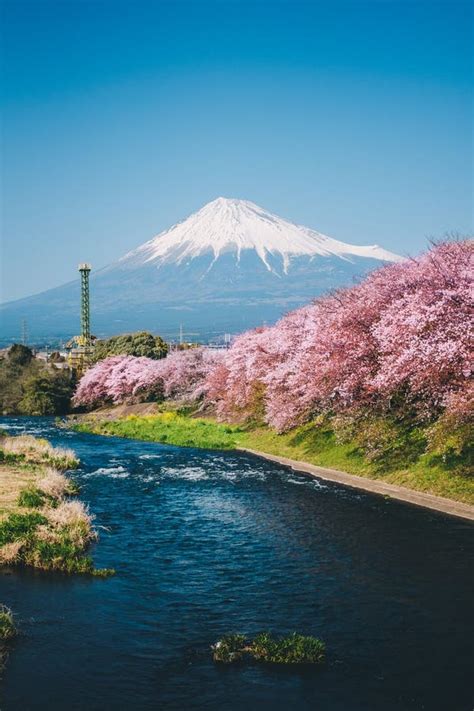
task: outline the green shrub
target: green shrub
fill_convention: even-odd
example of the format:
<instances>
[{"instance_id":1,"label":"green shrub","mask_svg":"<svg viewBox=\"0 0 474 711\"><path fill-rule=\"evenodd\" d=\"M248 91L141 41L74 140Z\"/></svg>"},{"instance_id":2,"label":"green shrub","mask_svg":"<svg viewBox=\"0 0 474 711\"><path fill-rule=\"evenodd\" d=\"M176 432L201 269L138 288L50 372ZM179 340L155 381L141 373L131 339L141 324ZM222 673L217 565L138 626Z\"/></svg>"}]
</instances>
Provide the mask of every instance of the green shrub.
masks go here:
<instances>
[{"instance_id":1,"label":"green shrub","mask_svg":"<svg viewBox=\"0 0 474 711\"><path fill-rule=\"evenodd\" d=\"M33 353L31 349L24 345L15 343L8 350L8 362L13 365L19 366L23 366L28 365L32 361L33 357Z\"/></svg>"},{"instance_id":2,"label":"green shrub","mask_svg":"<svg viewBox=\"0 0 474 711\"><path fill-rule=\"evenodd\" d=\"M44 370L25 379L23 383L23 396L18 405L18 411L22 414L43 416L69 412L70 402L74 389L74 383L68 371L61 371L57 372Z\"/></svg>"}]
</instances>

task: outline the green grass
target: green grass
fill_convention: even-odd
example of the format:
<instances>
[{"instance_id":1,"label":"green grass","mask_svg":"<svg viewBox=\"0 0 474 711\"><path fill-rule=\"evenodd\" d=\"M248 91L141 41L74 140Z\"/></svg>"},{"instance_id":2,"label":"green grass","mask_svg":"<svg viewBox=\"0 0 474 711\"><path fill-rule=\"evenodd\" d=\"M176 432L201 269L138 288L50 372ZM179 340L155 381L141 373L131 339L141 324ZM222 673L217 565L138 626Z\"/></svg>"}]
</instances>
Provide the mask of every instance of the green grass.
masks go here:
<instances>
[{"instance_id":1,"label":"green grass","mask_svg":"<svg viewBox=\"0 0 474 711\"><path fill-rule=\"evenodd\" d=\"M243 447L369 478L448 498L474 505L474 478L468 474L468 461L464 467L459 467L459 461L452 462L433 455L423 454L425 442L423 431L416 429L397 431L393 439L388 437L382 455L376 459L367 457L359 441L351 440L341 443L337 438L329 422L309 423L284 434L279 434L265 426L251 426L243 427L221 424L210 418L203 419L171 411L153 415L139 416L133 415L115 420L91 420L75 426L77 430L165 443L181 446L211 449L231 449Z\"/></svg>"},{"instance_id":2,"label":"green grass","mask_svg":"<svg viewBox=\"0 0 474 711\"><path fill-rule=\"evenodd\" d=\"M297 459L333 469L338 469L362 476L369 476L373 468L360 451L354 444L340 444L336 443L334 432L328 428L318 428L310 423L284 434L279 434L265 426L247 430L239 439L239 445L245 447L293 459Z\"/></svg>"},{"instance_id":3,"label":"green grass","mask_svg":"<svg viewBox=\"0 0 474 711\"><path fill-rule=\"evenodd\" d=\"M31 508L40 508L44 505L47 498L45 494L38 489L31 486L22 490L18 497L17 502L20 507Z\"/></svg>"},{"instance_id":4,"label":"green grass","mask_svg":"<svg viewBox=\"0 0 474 711\"><path fill-rule=\"evenodd\" d=\"M305 636L295 633L283 638L276 638L267 632L257 635L253 641L251 647L253 657L259 661L276 664L318 664L323 662L325 658L325 644L320 640L311 636Z\"/></svg>"},{"instance_id":5,"label":"green grass","mask_svg":"<svg viewBox=\"0 0 474 711\"><path fill-rule=\"evenodd\" d=\"M21 463L25 461L25 454L19 454L8 452L4 452L0 447L0 463L11 464L16 464Z\"/></svg>"},{"instance_id":6,"label":"green grass","mask_svg":"<svg viewBox=\"0 0 474 711\"><path fill-rule=\"evenodd\" d=\"M40 438L35 438L29 435L21 435L13 437L7 436L0 437L0 463L10 464L40 465L50 466L64 472L69 469L76 469L79 465L79 461L72 450L56 447L52 447L47 440Z\"/></svg>"},{"instance_id":7,"label":"green grass","mask_svg":"<svg viewBox=\"0 0 474 711\"><path fill-rule=\"evenodd\" d=\"M51 570L69 573L91 574L95 576L106 577L115 573L112 569L95 569L91 557L83 555L87 539L87 530L81 531L83 539L77 537L78 529L81 524L63 526L58 529L50 527L48 518L37 511L29 513L12 513L7 518L0 522L0 547L10 544L18 544L18 550L15 554L14 564L30 566L43 570ZM49 532L49 538L40 536L38 529L40 525Z\"/></svg>"},{"instance_id":8,"label":"green grass","mask_svg":"<svg viewBox=\"0 0 474 711\"><path fill-rule=\"evenodd\" d=\"M43 570L54 570L62 572L71 573L92 574L94 569L93 563L91 558L82 554L82 549L70 541L67 535L63 535L60 540L52 542L39 540L35 540L31 546L25 551L24 558L25 562Z\"/></svg>"},{"instance_id":9,"label":"green grass","mask_svg":"<svg viewBox=\"0 0 474 711\"><path fill-rule=\"evenodd\" d=\"M405 451L405 462L403 458L403 447L397 447L392 458L388 457L377 462L367 459L360 447L354 442L343 444L337 442L333 431L327 426L316 427L311 423L281 435L269 429L262 427L244 432L239 437L239 445L247 448L345 472L444 497L474 505L474 477L457 472L456 467L443 464L440 458L426 454L416 457L408 445Z\"/></svg>"},{"instance_id":10,"label":"green grass","mask_svg":"<svg viewBox=\"0 0 474 711\"><path fill-rule=\"evenodd\" d=\"M241 430L236 426L221 424L209 419L188 417L175 412L167 412L158 414L141 416L131 415L124 418L112 421L107 420L90 422L73 426L75 430L115 436L133 438L148 441L154 441L184 447L197 447L205 449L234 449L237 445L237 435Z\"/></svg>"},{"instance_id":11,"label":"green grass","mask_svg":"<svg viewBox=\"0 0 474 711\"><path fill-rule=\"evenodd\" d=\"M258 662L270 664L287 664L291 665L300 664L322 664L325 659L325 643L313 636L305 636L295 633L289 635L285 637L277 637L268 632L264 632L257 635L253 640L249 641L241 634L227 634L212 646L213 660L219 663L232 663L239 662L245 659L252 659Z\"/></svg>"},{"instance_id":12,"label":"green grass","mask_svg":"<svg viewBox=\"0 0 474 711\"><path fill-rule=\"evenodd\" d=\"M14 513L10 514L6 519L0 522L0 546L18 541L27 541L31 539L39 525L47 523L47 518L39 513L35 512L26 514Z\"/></svg>"}]
</instances>

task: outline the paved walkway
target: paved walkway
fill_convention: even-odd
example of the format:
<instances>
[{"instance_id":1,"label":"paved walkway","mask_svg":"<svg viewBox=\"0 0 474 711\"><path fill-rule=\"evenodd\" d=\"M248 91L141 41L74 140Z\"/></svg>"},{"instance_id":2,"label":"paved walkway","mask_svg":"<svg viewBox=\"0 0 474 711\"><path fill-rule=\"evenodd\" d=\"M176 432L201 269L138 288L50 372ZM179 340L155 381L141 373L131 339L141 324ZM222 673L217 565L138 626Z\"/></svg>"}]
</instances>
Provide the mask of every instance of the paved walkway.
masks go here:
<instances>
[{"instance_id":1,"label":"paved walkway","mask_svg":"<svg viewBox=\"0 0 474 711\"><path fill-rule=\"evenodd\" d=\"M289 467L297 471L307 473L318 478L335 482L349 487L366 491L400 500L415 505L442 512L446 514L474 521L474 506L442 497L409 489L404 487L350 474L340 471L321 467L304 462L274 455L263 452L245 448L239 448L240 450Z\"/></svg>"}]
</instances>

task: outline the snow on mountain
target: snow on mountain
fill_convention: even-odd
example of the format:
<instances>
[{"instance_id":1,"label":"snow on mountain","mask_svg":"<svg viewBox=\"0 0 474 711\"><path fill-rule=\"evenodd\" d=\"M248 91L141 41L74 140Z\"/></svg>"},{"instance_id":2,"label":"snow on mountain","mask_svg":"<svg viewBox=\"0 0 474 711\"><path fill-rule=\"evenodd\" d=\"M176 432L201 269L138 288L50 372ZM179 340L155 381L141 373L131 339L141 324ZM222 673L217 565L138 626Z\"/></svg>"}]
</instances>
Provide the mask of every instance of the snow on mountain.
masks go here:
<instances>
[{"instance_id":1,"label":"snow on mountain","mask_svg":"<svg viewBox=\"0 0 474 711\"><path fill-rule=\"evenodd\" d=\"M354 256L393 262L400 261L401 257L378 246L357 246L338 241L307 227L293 223L267 211L250 201L219 197L183 221L162 232L149 241L124 256L119 262L135 267L146 264L183 263L212 251L214 263L223 253L234 252L239 263L242 250L255 250L269 272L276 269L269 263L268 254L280 257L284 272L287 273L292 257L305 255L313 257L317 255L327 257L335 256L350 260Z\"/></svg>"}]
</instances>

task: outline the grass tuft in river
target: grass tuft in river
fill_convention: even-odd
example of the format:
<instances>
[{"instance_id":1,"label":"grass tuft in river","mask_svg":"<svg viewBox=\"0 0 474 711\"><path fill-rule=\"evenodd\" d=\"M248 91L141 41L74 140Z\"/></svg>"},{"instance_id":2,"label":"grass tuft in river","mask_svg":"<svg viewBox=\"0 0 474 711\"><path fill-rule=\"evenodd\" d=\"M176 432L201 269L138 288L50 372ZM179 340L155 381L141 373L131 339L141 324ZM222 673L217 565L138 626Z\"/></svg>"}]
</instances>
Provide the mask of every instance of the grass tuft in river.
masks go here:
<instances>
[{"instance_id":1,"label":"grass tuft in river","mask_svg":"<svg viewBox=\"0 0 474 711\"><path fill-rule=\"evenodd\" d=\"M17 634L17 629L13 617L13 613L6 605L0 604L0 673L3 671L8 654L8 644Z\"/></svg>"},{"instance_id":2,"label":"grass tuft in river","mask_svg":"<svg viewBox=\"0 0 474 711\"><path fill-rule=\"evenodd\" d=\"M248 650L245 635L231 633L224 636L216 643L212 646L214 662L231 663L241 661Z\"/></svg>"},{"instance_id":3,"label":"grass tuft in river","mask_svg":"<svg viewBox=\"0 0 474 711\"><path fill-rule=\"evenodd\" d=\"M224 636L212 647L214 661L221 663L233 663L241 661L247 658L259 662L273 664L322 664L325 659L325 643L316 638L293 633L285 637L276 637L268 632L262 632L249 642L244 635L232 633Z\"/></svg>"},{"instance_id":4,"label":"grass tuft in river","mask_svg":"<svg viewBox=\"0 0 474 711\"><path fill-rule=\"evenodd\" d=\"M0 603L0 641L4 642L3 641L11 639L16 636L17 630L13 618L13 612L6 606Z\"/></svg>"}]
</instances>

